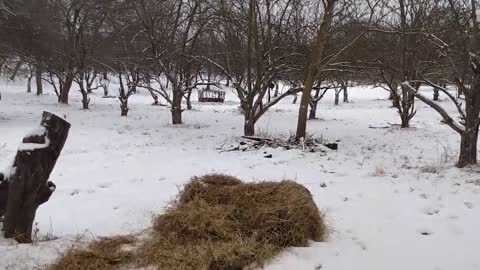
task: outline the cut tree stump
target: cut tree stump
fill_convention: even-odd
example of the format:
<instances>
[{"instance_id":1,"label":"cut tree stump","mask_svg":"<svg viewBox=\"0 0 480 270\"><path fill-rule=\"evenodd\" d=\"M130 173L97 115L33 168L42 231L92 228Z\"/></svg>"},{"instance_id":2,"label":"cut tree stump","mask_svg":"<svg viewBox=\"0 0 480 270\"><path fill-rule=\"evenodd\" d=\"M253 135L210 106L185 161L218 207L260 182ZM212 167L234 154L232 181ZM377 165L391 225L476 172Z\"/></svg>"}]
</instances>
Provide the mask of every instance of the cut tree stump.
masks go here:
<instances>
[{"instance_id":1,"label":"cut tree stump","mask_svg":"<svg viewBox=\"0 0 480 270\"><path fill-rule=\"evenodd\" d=\"M18 148L10 174L5 176L3 181L0 181L0 215L4 212L3 228L5 238L13 238L21 243L28 243L32 242L32 228L37 208L42 204L48 201L56 186L48 180L66 141L70 127L70 124L65 120L49 112L43 112L42 119L39 129L25 137ZM2 201L7 203L2 211ZM8 192L4 191L8 188Z\"/></svg>"}]
</instances>

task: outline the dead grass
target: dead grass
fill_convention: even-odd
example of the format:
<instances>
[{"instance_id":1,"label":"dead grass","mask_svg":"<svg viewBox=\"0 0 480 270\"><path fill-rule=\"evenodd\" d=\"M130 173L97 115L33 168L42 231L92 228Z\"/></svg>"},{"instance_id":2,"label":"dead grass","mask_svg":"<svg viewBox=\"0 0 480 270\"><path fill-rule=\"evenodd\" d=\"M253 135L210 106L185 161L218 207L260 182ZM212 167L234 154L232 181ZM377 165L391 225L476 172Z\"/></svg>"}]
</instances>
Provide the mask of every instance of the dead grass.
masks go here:
<instances>
[{"instance_id":1,"label":"dead grass","mask_svg":"<svg viewBox=\"0 0 480 270\"><path fill-rule=\"evenodd\" d=\"M425 166L420 166L419 169L421 173L425 173L436 174L440 173L441 169L441 166L439 165L423 165Z\"/></svg>"},{"instance_id":2,"label":"dead grass","mask_svg":"<svg viewBox=\"0 0 480 270\"><path fill-rule=\"evenodd\" d=\"M107 270L112 270L117 268L119 266L131 262L134 256L132 252L123 250L122 247L125 245L130 245L135 242L135 238L131 236L116 236L118 237L105 238L101 238L93 242L86 248L75 247L69 250L64 254L61 257L55 264L51 265L46 269L51 270L98 270L102 269Z\"/></svg>"},{"instance_id":3,"label":"dead grass","mask_svg":"<svg viewBox=\"0 0 480 270\"><path fill-rule=\"evenodd\" d=\"M322 217L309 192L306 188L292 181L245 183L234 177L215 174L201 177L194 177L184 188L163 214L154 218L153 225L154 232L149 239L137 244L137 248L132 252L122 253L120 247L123 243L115 242L96 241L86 250L73 250L66 253L53 270L61 269L70 270L83 270L114 269L120 264L129 264L134 263L139 266L155 266L160 270L240 270L251 265L262 265L287 247L307 246L310 240L321 241L325 240L326 229Z\"/></svg>"}]
</instances>

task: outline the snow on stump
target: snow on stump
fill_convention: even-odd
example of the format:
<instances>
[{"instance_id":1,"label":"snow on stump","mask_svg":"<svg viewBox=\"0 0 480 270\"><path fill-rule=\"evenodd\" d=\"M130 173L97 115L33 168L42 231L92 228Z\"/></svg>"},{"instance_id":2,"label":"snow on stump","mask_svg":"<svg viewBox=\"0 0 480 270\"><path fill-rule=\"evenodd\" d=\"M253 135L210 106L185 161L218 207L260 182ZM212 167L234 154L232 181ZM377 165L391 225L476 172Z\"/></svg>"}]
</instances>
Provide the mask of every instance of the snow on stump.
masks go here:
<instances>
[{"instance_id":1,"label":"snow on stump","mask_svg":"<svg viewBox=\"0 0 480 270\"><path fill-rule=\"evenodd\" d=\"M32 241L32 228L37 208L42 204L48 201L56 186L48 179L61 152L67 138L70 127L69 123L63 119L49 112L43 112L40 127L30 134L24 137L19 147L15 157L14 162L8 173L0 176L0 215L4 214L3 227L5 238L14 238L21 243L28 243Z\"/></svg>"},{"instance_id":2,"label":"snow on stump","mask_svg":"<svg viewBox=\"0 0 480 270\"><path fill-rule=\"evenodd\" d=\"M252 264L262 265L287 247L307 247L310 241L324 241L326 232L326 227L318 209L309 191L303 186L292 181L245 183L234 177L216 174L193 178L183 189L176 200L163 214L156 217L154 223L155 237L141 248L141 254L145 257L146 265L154 265L161 269L202 269L206 270L241 269Z\"/></svg>"}]
</instances>

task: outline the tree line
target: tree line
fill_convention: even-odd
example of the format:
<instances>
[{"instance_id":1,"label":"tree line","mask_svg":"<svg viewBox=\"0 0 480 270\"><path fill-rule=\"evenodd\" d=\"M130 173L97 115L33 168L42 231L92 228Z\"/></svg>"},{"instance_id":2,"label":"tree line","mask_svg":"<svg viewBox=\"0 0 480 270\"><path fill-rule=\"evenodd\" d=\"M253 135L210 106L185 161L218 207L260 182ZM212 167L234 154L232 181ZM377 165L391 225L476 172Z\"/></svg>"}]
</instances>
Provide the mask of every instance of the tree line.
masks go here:
<instances>
[{"instance_id":1,"label":"tree line","mask_svg":"<svg viewBox=\"0 0 480 270\"><path fill-rule=\"evenodd\" d=\"M342 90L348 101L347 87L353 83L374 84L389 92L392 105L397 111L402 128L408 128L416 112L416 98L432 107L461 138L459 166L476 163L480 107L480 38L476 0L162 0L0 0L0 71L7 72L13 78L21 72L28 80L28 85L35 79L37 94L42 94L42 83L50 84L58 97L58 102L68 104L70 91L75 84L82 95L82 107L88 110L90 101L89 94L96 89L103 89L105 95L109 95L109 82L114 79L118 84L118 97L122 116L127 116L129 111L128 99L140 89L150 92L154 104L167 104L170 108L173 125L183 123L182 112L191 108L191 93L199 86L214 87L221 82L233 88L239 99L244 119L244 135L254 135L256 122L272 107L286 97L301 95L296 136L298 140L306 136L307 119L316 117L317 104L327 91L335 91L336 103ZM458 115L452 116L437 102L440 92L451 100L457 109ZM433 99L419 92L421 85L433 87ZM279 91L278 84L289 86Z\"/></svg>"}]
</instances>

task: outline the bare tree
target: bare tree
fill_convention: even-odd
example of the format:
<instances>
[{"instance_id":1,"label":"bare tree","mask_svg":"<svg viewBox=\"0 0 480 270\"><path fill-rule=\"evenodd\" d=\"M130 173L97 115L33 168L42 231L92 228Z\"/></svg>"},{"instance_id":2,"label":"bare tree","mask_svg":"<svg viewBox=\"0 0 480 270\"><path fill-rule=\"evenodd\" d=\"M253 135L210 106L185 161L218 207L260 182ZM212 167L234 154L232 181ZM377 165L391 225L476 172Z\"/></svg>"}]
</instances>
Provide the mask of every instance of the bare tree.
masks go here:
<instances>
[{"instance_id":1,"label":"bare tree","mask_svg":"<svg viewBox=\"0 0 480 270\"><path fill-rule=\"evenodd\" d=\"M389 91L393 107L397 109L401 120L401 128L408 128L410 125L410 121L416 113L415 106L415 98L402 84L403 81L413 81L429 73L436 65L435 61L437 57L431 45L425 41L425 37L421 34L427 23L435 18L439 14L438 1L422 0L405 0L391 1L385 0L380 11L383 19L375 24L372 28L369 37L370 41L367 46L369 46L372 53L369 58L370 65L374 67L377 71L375 77L379 78L380 86ZM416 83L412 83L412 87L419 89L420 84Z\"/></svg>"},{"instance_id":2,"label":"bare tree","mask_svg":"<svg viewBox=\"0 0 480 270\"><path fill-rule=\"evenodd\" d=\"M324 13L323 13L315 40L312 45L312 56L306 72L304 89L300 105L296 135L297 140L305 137L306 133L308 105L310 103L312 87L320 72L340 71L345 70L345 66L350 65L340 58L348 52L368 31L372 22L375 18L375 11L381 0L355 2L354 1L322 0ZM353 21L349 26L360 26L360 31L355 31L353 35L344 35L342 44L330 52L327 47L328 43L334 36L330 24L336 17L343 21L349 18Z\"/></svg>"},{"instance_id":3,"label":"bare tree","mask_svg":"<svg viewBox=\"0 0 480 270\"><path fill-rule=\"evenodd\" d=\"M412 82L405 82L401 85L407 89L419 99L424 102L439 113L443 117L443 122L459 134L461 138L460 147L460 152L457 164L458 168L477 163L477 146L480 118L480 31L477 13L477 4L475 0L467 2L462 1L448 0L447 2L451 13L451 17L456 21L456 25L464 25L461 29L455 28L454 35L446 38L453 38L453 40L458 40L460 34L462 40L468 40L468 51L470 63L470 72L462 71L458 70L462 65L464 52L460 51L461 48L467 48L462 45L458 47L453 47L448 43L432 33L424 33L430 40L434 44L438 47L440 54L446 58L446 65L448 65L451 71L451 76L454 83L465 97L464 104L452 94L446 88L427 79L423 79L413 83L424 83L437 89L443 93L454 103L459 115L459 122L450 116L444 108L439 104L429 99L420 93L415 88L411 86ZM460 20L469 22L465 24L462 24Z\"/></svg>"},{"instance_id":4,"label":"bare tree","mask_svg":"<svg viewBox=\"0 0 480 270\"><path fill-rule=\"evenodd\" d=\"M293 61L297 53L289 41L293 38L292 33L294 18L299 12L298 8L305 8L296 1L274 1L268 0L260 1L220 0L218 6L218 35L222 38L221 42L224 46L224 51L219 52L225 59L211 59L207 60L220 70L231 82L240 101L240 105L244 118L244 135L255 135L255 124L271 107L287 96L294 94L300 90L299 88L292 88L269 100L268 95L272 82L287 75L291 70L297 68Z\"/></svg>"},{"instance_id":5,"label":"bare tree","mask_svg":"<svg viewBox=\"0 0 480 270\"><path fill-rule=\"evenodd\" d=\"M179 124L183 123L182 114L182 101L191 91L194 86L195 79L200 69L200 64L194 54L198 39L208 18L208 6L206 1L170 1L139 0L132 2L132 8L135 12L136 19L142 27L137 38L144 42L144 66L139 86L150 91L155 100L157 93L171 106L172 124Z\"/></svg>"}]
</instances>

